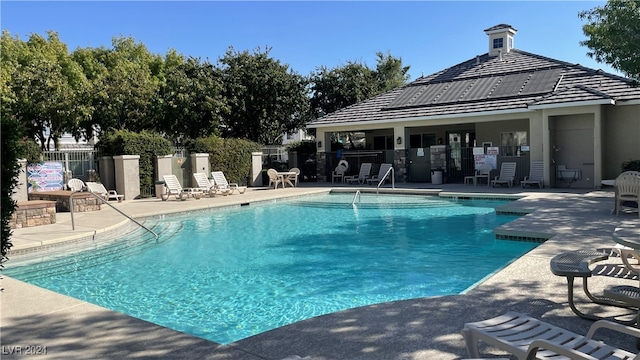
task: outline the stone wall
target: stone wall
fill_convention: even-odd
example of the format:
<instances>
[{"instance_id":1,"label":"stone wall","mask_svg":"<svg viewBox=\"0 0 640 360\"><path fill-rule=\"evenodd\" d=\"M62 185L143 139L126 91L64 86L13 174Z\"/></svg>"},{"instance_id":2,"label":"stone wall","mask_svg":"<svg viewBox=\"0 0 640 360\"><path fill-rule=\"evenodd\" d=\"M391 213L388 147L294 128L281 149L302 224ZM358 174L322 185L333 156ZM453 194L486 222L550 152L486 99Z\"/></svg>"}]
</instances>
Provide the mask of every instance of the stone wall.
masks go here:
<instances>
[{"instance_id":1,"label":"stone wall","mask_svg":"<svg viewBox=\"0 0 640 360\"><path fill-rule=\"evenodd\" d=\"M70 212L70 199L71 191L61 190L60 191L34 192L29 193L29 200L41 200L54 201L56 205L56 212ZM101 202L90 193L75 193L73 199L74 206L73 211L76 212L97 211L101 209Z\"/></svg>"},{"instance_id":2,"label":"stone wall","mask_svg":"<svg viewBox=\"0 0 640 360\"><path fill-rule=\"evenodd\" d=\"M52 224L56 223L56 201L35 200L35 201L19 202L15 212L12 215L10 226L12 229L16 229L35 226Z\"/></svg>"}]
</instances>

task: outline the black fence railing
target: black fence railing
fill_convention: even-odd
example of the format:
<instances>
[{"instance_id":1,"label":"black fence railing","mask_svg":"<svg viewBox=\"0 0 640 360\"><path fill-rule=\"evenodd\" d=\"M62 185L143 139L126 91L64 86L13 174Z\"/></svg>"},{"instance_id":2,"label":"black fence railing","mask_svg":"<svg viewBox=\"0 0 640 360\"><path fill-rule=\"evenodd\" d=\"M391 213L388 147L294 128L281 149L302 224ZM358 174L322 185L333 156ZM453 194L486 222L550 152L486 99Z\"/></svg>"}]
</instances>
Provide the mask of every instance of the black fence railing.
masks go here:
<instances>
[{"instance_id":1,"label":"black fence railing","mask_svg":"<svg viewBox=\"0 0 640 360\"><path fill-rule=\"evenodd\" d=\"M499 174L502 163L507 162L516 162L516 169L514 185L528 175L530 162L529 152L513 151L513 147L499 147L498 155L492 156L485 156L477 159L473 152L473 148L448 148L447 161L448 166L444 169L444 183L463 183L466 176L470 176L474 174L476 169L477 160L490 162L495 167L490 176L493 178Z\"/></svg>"},{"instance_id":2,"label":"black fence railing","mask_svg":"<svg viewBox=\"0 0 640 360\"><path fill-rule=\"evenodd\" d=\"M369 163L373 164L372 169L372 174L377 173L379 165L383 163L393 163L393 159L386 160L385 151L342 151L341 153L335 152L330 152L329 170L329 174L327 174L327 178L331 179L331 173L337 166L340 161L344 159L349 163L349 167L344 175L347 176L354 175L358 175L362 163Z\"/></svg>"}]
</instances>

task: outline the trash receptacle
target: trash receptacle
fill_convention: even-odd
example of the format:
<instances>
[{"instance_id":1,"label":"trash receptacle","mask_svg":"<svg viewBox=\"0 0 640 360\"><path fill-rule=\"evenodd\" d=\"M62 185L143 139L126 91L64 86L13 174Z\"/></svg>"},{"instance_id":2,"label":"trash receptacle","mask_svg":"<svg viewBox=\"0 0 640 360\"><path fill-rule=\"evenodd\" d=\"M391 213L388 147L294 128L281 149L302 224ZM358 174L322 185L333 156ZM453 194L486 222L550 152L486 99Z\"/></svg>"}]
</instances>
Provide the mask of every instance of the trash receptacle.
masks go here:
<instances>
[{"instance_id":1,"label":"trash receptacle","mask_svg":"<svg viewBox=\"0 0 640 360\"><path fill-rule=\"evenodd\" d=\"M442 184L443 180L442 179L443 175L443 171L439 170L434 170L432 171L431 172L431 180L432 184L437 185Z\"/></svg>"},{"instance_id":2,"label":"trash receptacle","mask_svg":"<svg viewBox=\"0 0 640 360\"><path fill-rule=\"evenodd\" d=\"M155 194L158 199L161 199L165 191L164 184L165 186L165 182L163 181L155 181Z\"/></svg>"}]
</instances>

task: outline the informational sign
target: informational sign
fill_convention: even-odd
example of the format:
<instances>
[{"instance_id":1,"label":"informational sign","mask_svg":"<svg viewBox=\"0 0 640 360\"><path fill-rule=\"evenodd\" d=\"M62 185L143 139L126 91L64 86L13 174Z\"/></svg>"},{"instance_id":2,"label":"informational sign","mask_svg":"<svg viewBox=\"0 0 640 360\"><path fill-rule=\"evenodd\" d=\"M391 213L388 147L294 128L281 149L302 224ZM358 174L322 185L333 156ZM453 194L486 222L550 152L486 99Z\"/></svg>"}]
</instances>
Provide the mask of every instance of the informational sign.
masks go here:
<instances>
[{"instance_id":1,"label":"informational sign","mask_svg":"<svg viewBox=\"0 0 640 360\"><path fill-rule=\"evenodd\" d=\"M417 151L417 156L420 157L424 157L424 148L418 148Z\"/></svg>"},{"instance_id":2,"label":"informational sign","mask_svg":"<svg viewBox=\"0 0 640 360\"><path fill-rule=\"evenodd\" d=\"M46 162L42 163L30 164L27 167L27 172L28 192L41 191L54 191L63 189L64 181L64 171L62 163L58 162Z\"/></svg>"},{"instance_id":3,"label":"informational sign","mask_svg":"<svg viewBox=\"0 0 640 360\"><path fill-rule=\"evenodd\" d=\"M499 147L487 147L487 155L498 155L499 153Z\"/></svg>"},{"instance_id":4,"label":"informational sign","mask_svg":"<svg viewBox=\"0 0 640 360\"><path fill-rule=\"evenodd\" d=\"M492 166L492 169L497 169L497 155L474 155L474 157L475 169L478 170L483 164L488 163Z\"/></svg>"},{"instance_id":5,"label":"informational sign","mask_svg":"<svg viewBox=\"0 0 640 360\"><path fill-rule=\"evenodd\" d=\"M484 147L473 147L473 155L484 155L485 152Z\"/></svg>"}]
</instances>

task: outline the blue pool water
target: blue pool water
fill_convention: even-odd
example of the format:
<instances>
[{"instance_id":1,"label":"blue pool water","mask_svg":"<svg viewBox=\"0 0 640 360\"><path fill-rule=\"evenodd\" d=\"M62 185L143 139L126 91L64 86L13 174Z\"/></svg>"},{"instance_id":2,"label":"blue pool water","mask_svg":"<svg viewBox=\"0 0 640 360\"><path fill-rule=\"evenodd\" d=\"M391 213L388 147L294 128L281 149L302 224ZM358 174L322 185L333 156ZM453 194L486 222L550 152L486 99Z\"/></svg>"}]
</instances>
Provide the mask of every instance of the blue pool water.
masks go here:
<instances>
[{"instance_id":1,"label":"blue pool water","mask_svg":"<svg viewBox=\"0 0 640 360\"><path fill-rule=\"evenodd\" d=\"M13 268L10 261L4 273L15 278L170 328L224 344L307 318L354 307L389 301L460 293L533 248L538 243L496 240L492 229L516 217L495 214L494 208L504 201L448 200L430 196L398 196L362 194L352 206L353 194L328 194L282 201L275 204L257 204L219 211L210 211L146 221L145 225L160 232L160 242L146 241L137 245L129 243L144 236L139 232L110 246L73 257L73 261Z\"/></svg>"}]
</instances>

